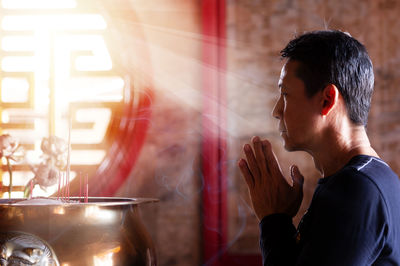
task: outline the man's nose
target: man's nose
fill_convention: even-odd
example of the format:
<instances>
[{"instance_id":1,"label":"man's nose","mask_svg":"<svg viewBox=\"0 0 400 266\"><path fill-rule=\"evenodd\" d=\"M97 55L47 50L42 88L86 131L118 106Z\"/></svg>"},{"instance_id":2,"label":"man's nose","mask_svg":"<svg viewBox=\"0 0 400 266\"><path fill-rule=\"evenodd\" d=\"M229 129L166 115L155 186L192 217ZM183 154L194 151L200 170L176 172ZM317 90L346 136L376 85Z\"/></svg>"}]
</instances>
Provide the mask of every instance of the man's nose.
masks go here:
<instances>
[{"instance_id":1,"label":"man's nose","mask_svg":"<svg viewBox=\"0 0 400 266\"><path fill-rule=\"evenodd\" d=\"M271 114L274 118L279 119L281 119L283 104L283 100L281 95L280 97L276 103L273 109Z\"/></svg>"}]
</instances>

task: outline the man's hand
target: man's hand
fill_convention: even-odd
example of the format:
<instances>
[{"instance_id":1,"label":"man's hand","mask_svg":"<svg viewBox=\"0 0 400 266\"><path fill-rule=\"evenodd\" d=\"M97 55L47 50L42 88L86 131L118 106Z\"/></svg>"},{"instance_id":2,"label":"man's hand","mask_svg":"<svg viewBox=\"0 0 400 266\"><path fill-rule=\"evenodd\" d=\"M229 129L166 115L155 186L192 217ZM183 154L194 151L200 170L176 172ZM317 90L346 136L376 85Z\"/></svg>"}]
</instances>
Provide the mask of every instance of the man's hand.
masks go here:
<instances>
[{"instance_id":1,"label":"man's hand","mask_svg":"<svg viewBox=\"0 0 400 266\"><path fill-rule=\"evenodd\" d=\"M244 147L244 151L247 160L241 159L239 162L239 167L243 176L248 186L251 199L256 216L259 220L268 215L275 213L285 213L293 217L297 214L303 198L303 186L304 178L301 174L297 166L291 165L291 176L293 181L293 185L289 185L285 179L275 155L272 150L270 142L266 140L261 141L259 137L253 137L252 141L254 146L254 151L248 143Z\"/></svg>"}]
</instances>

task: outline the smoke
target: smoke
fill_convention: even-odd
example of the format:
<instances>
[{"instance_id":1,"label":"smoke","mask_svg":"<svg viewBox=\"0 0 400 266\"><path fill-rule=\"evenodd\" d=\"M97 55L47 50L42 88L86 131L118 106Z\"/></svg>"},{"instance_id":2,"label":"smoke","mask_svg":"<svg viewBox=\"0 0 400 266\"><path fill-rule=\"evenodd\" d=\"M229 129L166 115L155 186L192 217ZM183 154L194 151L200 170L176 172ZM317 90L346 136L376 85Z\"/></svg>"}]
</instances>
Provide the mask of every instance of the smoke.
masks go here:
<instances>
[{"instance_id":1,"label":"smoke","mask_svg":"<svg viewBox=\"0 0 400 266\"><path fill-rule=\"evenodd\" d=\"M202 193L205 188L210 194L215 195L222 192L212 186L205 185L200 157L205 132L213 136L224 136L223 141L227 143L227 149L219 152L225 153L226 160L212 167L217 170L222 166L228 167L228 205L233 204L229 209L228 223L236 223L229 227L227 244L211 259L204 264L209 266L230 248L234 247L244 234L258 235L245 230L249 227L254 227L255 220L250 207L242 197L247 191L240 190L242 180L237 178L236 160L241 156L241 147L244 141L249 140L254 133L280 142L276 129L276 123L270 114L275 100L278 94L277 82L280 66L279 55L271 56L272 51L265 52L265 43L247 41L237 36L232 30L229 35L233 39L221 40L203 35L198 27L200 17L190 18L189 24L182 23L182 19L171 17L162 22L167 15L186 11L187 7L164 5L139 0L132 2L132 8L138 13L132 18L120 16L112 23L117 26L115 32L109 31L114 43L119 43L115 52L119 54L119 62L130 76L133 87L139 88L145 84L150 84L155 93L152 109L151 123L139 160L126 185L124 193L132 195L150 195L160 199L159 219L163 221L158 242L169 241L167 237L173 237L178 242L187 243L187 238L194 239L201 225L192 221L195 210L199 211ZM202 52L203 45L214 47L224 42L229 61L227 69L220 69L213 65L205 64ZM221 99L217 94L205 94L204 90L208 88L203 79L203 73L208 73L213 78L217 77L226 81L226 92L225 99ZM198 244L190 243L176 248L182 257L191 255L193 248L198 249ZM174 253L163 244L159 249L162 256ZM207 225L208 229L221 234L219 227ZM253 62L248 61L253 51L257 51ZM221 204L220 198L216 197L214 204ZM231 201L232 194L236 196L236 201ZM164 235L163 229L169 232L169 236ZM223 114L223 124L219 114ZM206 211L199 215L208 215ZM261 64L261 57L265 63ZM256 245L253 250L258 251Z\"/></svg>"},{"instance_id":2,"label":"smoke","mask_svg":"<svg viewBox=\"0 0 400 266\"><path fill-rule=\"evenodd\" d=\"M212 265L231 248L239 239L242 235L245 230L247 224L247 220L248 214L252 212L252 209L242 197L240 197L240 201L238 202L237 209L237 215L239 219L239 225L237 231L233 233L233 235L225 246L221 247L221 248L218 253L213 256L213 257L203 264L205 266Z\"/></svg>"}]
</instances>

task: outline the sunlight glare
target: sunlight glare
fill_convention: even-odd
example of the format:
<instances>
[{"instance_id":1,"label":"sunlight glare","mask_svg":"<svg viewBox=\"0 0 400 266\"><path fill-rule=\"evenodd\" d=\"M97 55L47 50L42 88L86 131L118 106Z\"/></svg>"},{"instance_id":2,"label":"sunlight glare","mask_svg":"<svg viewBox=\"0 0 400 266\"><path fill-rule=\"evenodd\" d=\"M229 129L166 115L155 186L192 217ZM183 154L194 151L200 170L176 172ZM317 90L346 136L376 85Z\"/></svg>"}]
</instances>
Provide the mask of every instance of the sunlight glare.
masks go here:
<instances>
[{"instance_id":1,"label":"sunlight glare","mask_svg":"<svg viewBox=\"0 0 400 266\"><path fill-rule=\"evenodd\" d=\"M55 135L66 140L69 126L68 121L72 108L74 108L74 123L78 124L72 129L71 138L73 144L84 144L71 152L71 163L78 165L98 165L104 158L107 152L102 146L98 147L85 145L102 144L112 116L112 106L116 103L123 101L125 82L115 71L104 32L107 28L107 23L104 17L96 11L82 11L76 0L1 0L3 12L0 26L2 31L1 44L1 62L0 97L1 103L20 103L20 105L0 109L1 121L11 125L7 132L11 134L22 143L30 143L32 148L26 151L27 157L36 158L31 161L34 165L41 162L41 139L50 135ZM34 190L36 196L44 196L56 192L57 186L50 187L45 191L36 186ZM12 196L22 196L15 191ZM14 125L26 125L28 126L19 128ZM21 186L26 184L27 174Z\"/></svg>"},{"instance_id":2,"label":"sunlight glare","mask_svg":"<svg viewBox=\"0 0 400 266\"><path fill-rule=\"evenodd\" d=\"M2 4L3 8L8 9L54 9L63 8L61 9L70 8L75 8L76 6L76 1L74 0L35 0L37 1L29 0L2 0Z\"/></svg>"},{"instance_id":3,"label":"sunlight glare","mask_svg":"<svg viewBox=\"0 0 400 266\"><path fill-rule=\"evenodd\" d=\"M1 98L2 102L28 102L29 98L29 85L28 81L24 78L16 78L6 77L2 79L1 84Z\"/></svg>"},{"instance_id":4,"label":"sunlight glare","mask_svg":"<svg viewBox=\"0 0 400 266\"><path fill-rule=\"evenodd\" d=\"M2 39L2 50L7 51L34 51L35 46L32 46L32 43L34 43L34 37L32 36L4 36Z\"/></svg>"},{"instance_id":5,"label":"sunlight glare","mask_svg":"<svg viewBox=\"0 0 400 266\"><path fill-rule=\"evenodd\" d=\"M107 26L106 22L102 16L98 14L61 14L57 15L13 15L5 16L2 21L2 28L7 31L21 31L41 29L71 30L104 30Z\"/></svg>"}]
</instances>

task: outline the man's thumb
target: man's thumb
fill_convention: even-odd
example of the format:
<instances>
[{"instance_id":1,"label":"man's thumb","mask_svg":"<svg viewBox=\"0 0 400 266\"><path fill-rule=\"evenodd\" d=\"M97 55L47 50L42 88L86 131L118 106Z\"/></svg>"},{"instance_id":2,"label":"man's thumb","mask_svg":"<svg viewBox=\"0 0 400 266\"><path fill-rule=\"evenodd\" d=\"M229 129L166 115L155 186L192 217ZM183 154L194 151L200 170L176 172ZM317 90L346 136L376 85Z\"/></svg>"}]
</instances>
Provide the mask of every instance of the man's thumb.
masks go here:
<instances>
[{"instance_id":1,"label":"man's thumb","mask_svg":"<svg viewBox=\"0 0 400 266\"><path fill-rule=\"evenodd\" d=\"M293 188L297 190L302 190L303 185L304 181L304 177L303 176L300 172L299 168L295 165L292 165L291 168L291 175L293 182Z\"/></svg>"}]
</instances>

